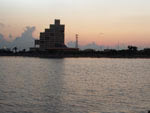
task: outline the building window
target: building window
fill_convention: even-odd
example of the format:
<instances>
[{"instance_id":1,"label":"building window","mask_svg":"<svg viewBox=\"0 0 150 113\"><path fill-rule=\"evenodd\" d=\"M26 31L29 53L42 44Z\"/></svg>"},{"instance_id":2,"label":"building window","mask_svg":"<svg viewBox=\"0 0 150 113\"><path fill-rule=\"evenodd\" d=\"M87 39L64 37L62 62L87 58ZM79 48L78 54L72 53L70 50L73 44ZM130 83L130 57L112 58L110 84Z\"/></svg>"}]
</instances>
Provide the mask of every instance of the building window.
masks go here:
<instances>
[{"instance_id":1,"label":"building window","mask_svg":"<svg viewBox=\"0 0 150 113\"><path fill-rule=\"evenodd\" d=\"M50 36L54 36L54 33L50 33Z\"/></svg>"},{"instance_id":2,"label":"building window","mask_svg":"<svg viewBox=\"0 0 150 113\"><path fill-rule=\"evenodd\" d=\"M64 33L64 30L59 31L63 33Z\"/></svg>"}]
</instances>

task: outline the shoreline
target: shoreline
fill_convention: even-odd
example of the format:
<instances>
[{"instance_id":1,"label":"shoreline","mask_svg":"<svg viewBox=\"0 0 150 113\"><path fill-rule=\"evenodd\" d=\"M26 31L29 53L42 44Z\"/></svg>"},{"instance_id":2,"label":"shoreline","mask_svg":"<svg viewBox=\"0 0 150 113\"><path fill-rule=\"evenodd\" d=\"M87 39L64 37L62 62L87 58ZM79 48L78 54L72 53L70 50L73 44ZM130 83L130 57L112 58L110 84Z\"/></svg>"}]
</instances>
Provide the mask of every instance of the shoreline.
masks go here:
<instances>
[{"instance_id":1,"label":"shoreline","mask_svg":"<svg viewBox=\"0 0 150 113\"><path fill-rule=\"evenodd\" d=\"M150 56L146 55L148 56L144 55L131 55L127 56L113 55L68 55L56 54L58 55L54 54L50 54L46 55L42 54L41 55L37 54L39 55L33 54L35 55L31 54L6 54L8 55L4 54L2 55L0 55L0 57L27 57L42 58L111 58L118 59L116 58L127 59L150 59Z\"/></svg>"}]
</instances>

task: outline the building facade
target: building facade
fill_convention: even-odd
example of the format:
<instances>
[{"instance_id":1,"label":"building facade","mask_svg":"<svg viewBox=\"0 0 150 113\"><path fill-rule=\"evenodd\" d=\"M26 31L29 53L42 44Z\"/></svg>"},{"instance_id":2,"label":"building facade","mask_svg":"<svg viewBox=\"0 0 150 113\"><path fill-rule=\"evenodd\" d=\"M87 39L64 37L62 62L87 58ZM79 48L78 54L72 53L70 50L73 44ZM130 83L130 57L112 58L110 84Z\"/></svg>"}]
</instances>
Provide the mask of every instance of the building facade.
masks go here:
<instances>
[{"instance_id":1,"label":"building facade","mask_svg":"<svg viewBox=\"0 0 150 113\"><path fill-rule=\"evenodd\" d=\"M38 45L39 45L39 49L42 50L55 49L66 48L65 43L65 37L64 39L65 35L65 25L61 25L60 22L60 20L56 19L54 23L55 24L51 24L49 29L45 29L45 32L41 32L40 35L40 40L35 40L35 46Z\"/></svg>"}]
</instances>

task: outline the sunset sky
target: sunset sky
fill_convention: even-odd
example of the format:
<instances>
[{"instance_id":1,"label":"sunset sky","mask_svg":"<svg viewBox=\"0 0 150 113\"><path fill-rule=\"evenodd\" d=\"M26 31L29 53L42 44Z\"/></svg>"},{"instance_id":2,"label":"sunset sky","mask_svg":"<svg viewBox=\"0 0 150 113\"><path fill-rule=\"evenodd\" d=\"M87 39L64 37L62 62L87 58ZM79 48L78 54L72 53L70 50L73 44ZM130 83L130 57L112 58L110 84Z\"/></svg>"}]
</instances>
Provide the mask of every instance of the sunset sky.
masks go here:
<instances>
[{"instance_id":1,"label":"sunset sky","mask_svg":"<svg viewBox=\"0 0 150 113\"><path fill-rule=\"evenodd\" d=\"M33 35L37 38L39 38L39 33L44 31L44 29L49 27L49 24L53 24L54 19L61 19L61 23L66 25L66 42L75 40L75 34L79 34L79 42L84 45L88 43L95 42L100 45L115 45L118 43L127 45L130 44L140 46L150 47L150 0L0 0L0 33L4 35L7 40L10 34L14 38L21 35L24 30L26 26L35 26L36 30Z\"/></svg>"}]
</instances>

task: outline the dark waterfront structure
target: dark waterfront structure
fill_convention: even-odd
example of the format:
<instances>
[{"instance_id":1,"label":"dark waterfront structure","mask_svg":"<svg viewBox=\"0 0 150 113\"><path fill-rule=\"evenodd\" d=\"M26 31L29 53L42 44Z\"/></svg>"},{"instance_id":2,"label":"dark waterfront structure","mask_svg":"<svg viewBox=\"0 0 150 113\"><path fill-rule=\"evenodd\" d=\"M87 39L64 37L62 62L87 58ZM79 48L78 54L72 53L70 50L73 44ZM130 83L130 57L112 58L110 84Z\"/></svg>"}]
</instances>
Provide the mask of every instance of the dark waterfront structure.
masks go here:
<instances>
[{"instance_id":1,"label":"dark waterfront structure","mask_svg":"<svg viewBox=\"0 0 150 113\"><path fill-rule=\"evenodd\" d=\"M60 22L60 20L59 19L55 19L55 23L50 25L50 28L49 29L45 29L45 32L41 32L40 35L40 40L35 40L35 46L39 45L39 49L42 50L58 49L65 49L67 48L65 44L65 25L61 25Z\"/></svg>"}]
</instances>

